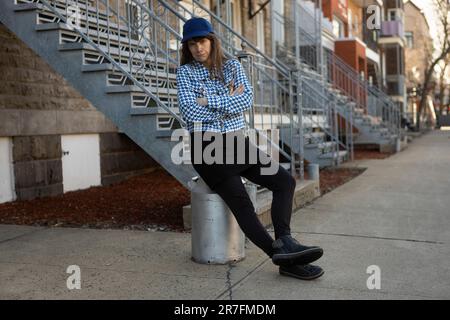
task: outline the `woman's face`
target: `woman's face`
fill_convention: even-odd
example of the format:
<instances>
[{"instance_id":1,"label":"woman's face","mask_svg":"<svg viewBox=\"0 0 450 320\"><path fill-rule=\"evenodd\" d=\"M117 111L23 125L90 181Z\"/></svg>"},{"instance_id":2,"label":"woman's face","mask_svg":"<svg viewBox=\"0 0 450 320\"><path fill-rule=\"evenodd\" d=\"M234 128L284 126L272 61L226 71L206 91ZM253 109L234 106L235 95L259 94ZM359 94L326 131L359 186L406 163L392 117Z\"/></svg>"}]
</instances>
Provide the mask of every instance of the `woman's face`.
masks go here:
<instances>
[{"instance_id":1,"label":"woman's face","mask_svg":"<svg viewBox=\"0 0 450 320\"><path fill-rule=\"evenodd\" d=\"M211 41L207 38L199 38L201 39L192 40L188 40L188 47L194 59L202 63L206 62L209 58L211 51Z\"/></svg>"}]
</instances>

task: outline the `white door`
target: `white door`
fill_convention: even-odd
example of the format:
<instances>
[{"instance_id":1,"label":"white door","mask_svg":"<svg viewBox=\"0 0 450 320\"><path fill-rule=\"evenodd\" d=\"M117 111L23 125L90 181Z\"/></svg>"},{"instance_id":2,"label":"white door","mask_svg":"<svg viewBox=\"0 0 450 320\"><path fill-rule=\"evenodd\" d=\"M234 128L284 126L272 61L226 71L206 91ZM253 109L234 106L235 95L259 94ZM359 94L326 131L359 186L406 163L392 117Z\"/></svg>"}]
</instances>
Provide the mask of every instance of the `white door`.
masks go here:
<instances>
[{"instance_id":1,"label":"white door","mask_svg":"<svg viewBox=\"0 0 450 320\"><path fill-rule=\"evenodd\" d=\"M99 134L83 134L79 135L61 135L62 159L63 183L63 188L64 192L88 188L91 186L97 186L101 184L100 161Z\"/></svg>"},{"instance_id":2,"label":"white door","mask_svg":"<svg viewBox=\"0 0 450 320\"><path fill-rule=\"evenodd\" d=\"M11 201L16 199L14 188L14 184L12 158L12 143L10 138L6 137L0 137L0 203Z\"/></svg>"}]
</instances>

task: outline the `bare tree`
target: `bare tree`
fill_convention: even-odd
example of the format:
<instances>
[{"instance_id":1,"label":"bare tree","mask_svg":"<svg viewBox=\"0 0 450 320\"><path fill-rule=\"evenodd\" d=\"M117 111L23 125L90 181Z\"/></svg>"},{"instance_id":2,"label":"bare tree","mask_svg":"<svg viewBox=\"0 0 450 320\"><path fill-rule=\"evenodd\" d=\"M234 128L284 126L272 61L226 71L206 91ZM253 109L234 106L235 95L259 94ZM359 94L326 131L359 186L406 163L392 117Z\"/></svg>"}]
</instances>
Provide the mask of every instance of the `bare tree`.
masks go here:
<instances>
[{"instance_id":1,"label":"bare tree","mask_svg":"<svg viewBox=\"0 0 450 320\"><path fill-rule=\"evenodd\" d=\"M446 82L445 84L447 70L450 63L450 55L447 55L443 61L441 68L439 80L439 111L438 109L439 115L442 115L444 108L444 102L446 87Z\"/></svg>"},{"instance_id":2,"label":"bare tree","mask_svg":"<svg viewBox=\"0 0 450 320\"><path fill-rule=\"evenodd\" d=\"M450 54L450 5L449 0L434 0L435 4L437 17L438 17L439 39L440 45L439 43L438 53L434 59L433 59L428 67L425 72L425 76L422 93L419 106L418 111L416 115L416 120L418 130L420 130L420 118L425 109L426 102L427 100L427 96L431 89L431 82L435 67L444 59Z\"/></svg>"}]
</instances>

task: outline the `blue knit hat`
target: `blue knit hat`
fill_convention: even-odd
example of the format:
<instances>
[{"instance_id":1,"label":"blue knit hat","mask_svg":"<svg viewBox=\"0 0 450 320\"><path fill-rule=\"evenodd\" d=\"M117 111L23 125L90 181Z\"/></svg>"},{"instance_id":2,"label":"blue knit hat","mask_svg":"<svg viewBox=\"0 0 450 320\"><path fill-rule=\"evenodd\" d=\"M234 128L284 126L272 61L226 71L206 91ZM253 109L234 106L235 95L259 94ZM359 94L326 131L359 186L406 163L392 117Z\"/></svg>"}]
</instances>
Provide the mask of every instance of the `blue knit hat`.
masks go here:
<instances>
[{"instance_id":1,"label":"blue knit hat","mask_svg":"<svg viewBox=\"0 0 450 320\"><path fill-rule=\"evenodd\" d=\"M194 17L186 21L183 27L183 36L182 43L183 43L195 37L200 37L208 35L210 33L214 33L211 23L207 20L203 18L198 17Z\"/></svg>"}]
</instances>

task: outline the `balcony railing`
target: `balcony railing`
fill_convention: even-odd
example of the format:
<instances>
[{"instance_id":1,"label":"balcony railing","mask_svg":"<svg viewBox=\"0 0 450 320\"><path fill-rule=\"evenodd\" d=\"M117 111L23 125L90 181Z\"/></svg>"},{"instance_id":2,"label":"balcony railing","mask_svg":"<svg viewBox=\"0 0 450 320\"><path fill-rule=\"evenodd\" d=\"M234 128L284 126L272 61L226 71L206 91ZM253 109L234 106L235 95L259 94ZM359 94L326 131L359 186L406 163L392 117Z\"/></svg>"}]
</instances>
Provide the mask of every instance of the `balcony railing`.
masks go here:
<instances>
[{"instance_id":1,"label":"balcony railing","mask_svg":"<svg viewBox=\"0 0 450 320\"><path fill-rule=\"evenodd\" d=\"M381 36L384 37L402 37L404 36L404 32L403 25L402 21L383 21L381 24Z\"/></svg>"},{"instance_id":2,"label":"balcony railing","mask_svg":"<svg viewBox=\"0 0 450 320\"><path fill-rule=\"evenodd\" d=\"M397 75L395 76L391 75L386 77L387 83L387 92L389 95L398 96L403 96L405 92L405 77L402 75Z\"/></svg>"}]
</instances>

